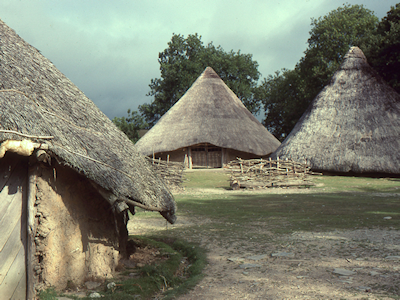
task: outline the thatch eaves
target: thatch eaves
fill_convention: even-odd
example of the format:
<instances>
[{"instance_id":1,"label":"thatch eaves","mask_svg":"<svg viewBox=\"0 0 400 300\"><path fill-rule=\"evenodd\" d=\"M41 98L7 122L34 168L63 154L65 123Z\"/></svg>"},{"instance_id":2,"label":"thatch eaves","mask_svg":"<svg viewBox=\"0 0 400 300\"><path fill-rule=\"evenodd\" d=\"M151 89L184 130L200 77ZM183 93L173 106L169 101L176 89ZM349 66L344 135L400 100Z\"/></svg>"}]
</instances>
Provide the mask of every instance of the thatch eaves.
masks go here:
<instances>
[{"instance_id":1,"label":"thatch eaves","mask_svg":"<svg viewBox=\"0 0 400 300\"><path fill-rule=\"evenodd\" d=\"M316 97L285 140L281 145L271 156L302 161L306 160L313 170L333 172L400 174L400 95L384 82L382 78L370 67L362 51L357 47L352 47L346 55L343 62L328 84Z\"/></svg>"},{"instance_id":2,"label":"thatch eaves","mask_svg":"<svg viewBox=\"0 0 400 300\"><path fill-rule=\"evenodd\" d=\"M261 156L269 155L281 144L247 109L240 100L211 67L207 67L204 71L182 97L162 117L153 128L142 137L136 144L138 150L145 155L149 155L153 153L166 152L202 143L207 143L224 148L228 148Z\"/></svg>"},{"instance_id":3,"label":"thatch eaves","mask_svg":"<svg viewBox=\"0 0 400 300\"><path fill-rule=\"evenodd\" d=\"M136 204L146 209L158 211L172 223L175 218L175 203L173 197L160 178L154 174L146 158L137 152L133 144L97 107L93 102L89 99L47 59L36 49L27 43L3 22L0 21L0 141L28 139L48 146L48 152L61 163L70 167L88 178L102 190L103 194L109 201L126 202L130 205ZM49 139L37 138L37 136L52 136L55 138ZM28 135L24 136L7 132L9 130Z\"/></svg>"}]
</instances>

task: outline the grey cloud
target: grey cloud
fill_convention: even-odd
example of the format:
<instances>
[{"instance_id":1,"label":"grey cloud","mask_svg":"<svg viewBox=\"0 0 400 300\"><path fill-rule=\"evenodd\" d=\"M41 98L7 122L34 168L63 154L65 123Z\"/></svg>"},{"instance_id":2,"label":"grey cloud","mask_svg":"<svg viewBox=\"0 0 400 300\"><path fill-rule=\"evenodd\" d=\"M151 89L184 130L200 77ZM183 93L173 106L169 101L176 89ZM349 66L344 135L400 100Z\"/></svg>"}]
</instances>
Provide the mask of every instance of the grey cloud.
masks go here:
<instances>
[{"instance_id":1,"label":"grey cloud","mask_svg":"<svg viewBox=\"0 0 400 300\"><path fill-rule=\"evenodd\" d=\"M173 33L182 34L186 36L190 33L200 33L204 44L213 41L215 45L220 45L227 51L232 50L252 54L254 59L259 63L259 70L264 78L283 67L292 69L303 55L310 29L310 18L317 18L342 5L344 1L334 0L317 1L313 0L263 1L247 1L209 0L190 2L182 0L178 1L144 1L62 0L58 1L42 0L22 0L0 2L0 17L29 43L36 47L48 58L110 117L126 115L127 108L136 109L138 105L153 100L145 96L151 79L159 77L158 53L164 50ZM381 18L397 0L364 0L363 4ZM358 4L359 0L349 0L349 4Z\"/></svg>"}]
</instances>

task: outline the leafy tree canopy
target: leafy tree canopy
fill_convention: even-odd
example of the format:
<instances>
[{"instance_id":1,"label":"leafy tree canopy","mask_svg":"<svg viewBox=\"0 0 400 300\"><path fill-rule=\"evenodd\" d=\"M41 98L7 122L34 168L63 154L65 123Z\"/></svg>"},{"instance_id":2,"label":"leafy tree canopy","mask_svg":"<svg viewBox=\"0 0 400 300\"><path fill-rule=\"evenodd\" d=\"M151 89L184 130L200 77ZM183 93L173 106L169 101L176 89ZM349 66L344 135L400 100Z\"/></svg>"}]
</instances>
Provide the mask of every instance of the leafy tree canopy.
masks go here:
<instances>
[{"instance_id":1,"label":"leafy tree canopy","mask_svg":"<svg viewBox=\"0 0 400 300\"><path fill-rule=\"evenodd\" d=\"M128 113L128 117L127 118L123 117L119 118L120 117L116 117L111 121L120 129L125 133L132 142L136 143L139 139L139 135L138 130L147 128L148 124L145 122L143 117L139 115L140 114L136 111L131 111L129 108L127 112Z\"/></svg>"},{"instance_id":2,"label":"leafy tree canopy","mask_svg":"<svg viewBox=\"0 0 400 300\"><path fill-rule=\"evenodd\" d=\"M159 60L161 74L161 78L152 79L150 85L150 91L147 96L153 96L154 100L149 104L144 104L139 106L139 111L149 125L153 126L165 112L180 99L197 78L204 70L208 66L212 67L221 78L233 91L249 110L254 113L258 112L260 108L257 102L254 98L254 93L260 74L258 71L258 63L252 59L252 55L248 54L243 54L239 51L225 52L221 46L215 47L212 42L205 46L201 40L201 36L196 34L187 36L187 39L182 35L173 34L172 38L165 50L159 54Z\"/></svg>"},{"instance_id":3,"label":"leafy tree canopy","mask_svg":"<svg viewBox=\"0 0 400 300\"><path fill-rule=\"evenodd\" d=\"M359 46L363 51L367 48L369 40L376 30L379 20L372 12L361 5L345 5L318 19L312 19L310 35L305 55L298 63L293 71L285 70L281 72L276 72L274 76L267 77L259 88L264 91L258 91L259 100L263 102L266 116L263 122L267 127L278 139L283 140L290 132L303 113L314 98L327 83L337 69L351 46Z\"/></svg>"},{"instance_id":4,"label":"leafy tree canopy","mask_svg":"<svg viewBox=\"0 0 400 300\"><path fill-rule=\"evenodd\" d=\"M286 133L290 132L297 120L299 114L307 108L307 103L303 101L304 91L303 89L304 85L297 69L292 70L282 69L281 71L277 71L274 75L270 75L265 79L257 90L256 95L257 98L262 100L264 104L264 108L267 113L266 117L263 122L263 125L267 127L276 137L285 137Z\"/></svg>"},{"instance_id":5,"label":"leafy tree canopy","mask_svg":"<svg viewBox=\"0 0 400 300\"><path fill-rule=\"evenodd\" d=\"M377 29L377 33L375 37L371 39L371 43L370 50L366 54L369 62L380 74L399 94L400 92L400 4L396 4L396 6L392 7L385 17L380 22Z\"/></svg>"},{"instance_id":6,"label":"leafy tree canopy","mask_svg":"<svg viewBox=\"0 0 400 300\"><path fill-rule=\"evenodd\" d=\"M361 50L365 51L369 45L371 37L375 34L379 19L369 10L360 5L344 5L344 6L332 11L325 16L317 19L312 19L311 23L312 27L308 41L308 47L305 52L305 56L300 61L296 68L300 70L302 77L306 79L307 89L311 91L310 95L305 95L314 98L318 93L326 84L340 65L345 55L352 46L358 46Z\"/></svg>"}]
</instances>

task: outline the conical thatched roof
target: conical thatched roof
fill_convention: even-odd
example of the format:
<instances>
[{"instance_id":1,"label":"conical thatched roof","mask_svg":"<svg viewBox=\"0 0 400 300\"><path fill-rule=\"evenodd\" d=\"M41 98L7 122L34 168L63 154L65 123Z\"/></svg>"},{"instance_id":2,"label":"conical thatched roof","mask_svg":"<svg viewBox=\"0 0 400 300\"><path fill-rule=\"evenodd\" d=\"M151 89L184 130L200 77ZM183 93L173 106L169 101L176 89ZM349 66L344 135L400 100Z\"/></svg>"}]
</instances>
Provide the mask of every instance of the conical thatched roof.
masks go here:
<instances>
[{"instance_id":1,"label":"conical thatched roof","mask_svg":"<svg viewBox=\"0 0 400 300\"><path fill-rule=\"evenodd\" d=\"M176 104L172 106L150 131L145 134L136 144L138 150L147 156L153 153L166 152L201 143L208 143L220 147L233 149L261 156L269 155L281 144L246 108L240 100L215 72L211 67L207 67L204 71Z\"/></svg>"},{"instance_id":2,"label":"conical thatched roof","mask_svg":"<svg viewBox=\"0 0 400 300\"><path fill-rule=\"evenodd\" d=\"M124 201L131 205L135 203L144 208L158 211L172 223L175 218L175 203L171 194L162 181L153 172L145 157L136 151L133 144L96 106L93 102L89 99L47 59L36 49L22 39L0 19L0 142L7 140L19 140L26 139L47 144L49 148L48 153L56 157L58 161L74 169L94 182L110 200ZM28 136L54 136L52 139L43 139ZM24 136L5 132L9 130L28 135Z\"/></svg>"},{"instance_id":3,"label":"conical thatched roof","mask_svg":"<svg viewBox=\"0 0 400 300\"><path fill-rule=\"evenodd\" d=\"M400 95L385 83L381 78L369 65L362 51L357 47L352 47L345 57L344 61L327 86L316 97L285 140L272 156L302 161L306 160L314 170L337 172L372 173L400 174Z\"/></svg>"}]
</instances>

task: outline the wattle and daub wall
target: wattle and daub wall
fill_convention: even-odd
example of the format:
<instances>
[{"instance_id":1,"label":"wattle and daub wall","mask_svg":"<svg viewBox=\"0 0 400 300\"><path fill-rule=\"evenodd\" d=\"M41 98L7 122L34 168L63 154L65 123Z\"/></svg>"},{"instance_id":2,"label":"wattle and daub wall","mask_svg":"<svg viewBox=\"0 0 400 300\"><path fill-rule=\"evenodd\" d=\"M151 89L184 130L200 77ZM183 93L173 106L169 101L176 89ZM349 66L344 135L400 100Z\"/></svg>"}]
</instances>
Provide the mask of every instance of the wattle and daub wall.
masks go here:
<instances>
[{"instance_id":1,"label":"wattle and daub wall","mask_svg":"<svg viewBox=\"0 0 400 300\"><path fill-rule=\"evenodd\" d=\"M36 256L34 268L37 276L37 289L50 286L60 289L65 288L69 282L78 285L89 279L98 278L104 279L112 277L118 262L119 252L118 248L119 244L116 221L110 206L98 193L86 178L65 167L59 166L55 168L42 166L37 169L36 213L37 228L35 236Z\"/></svg>"}]
</instances>

